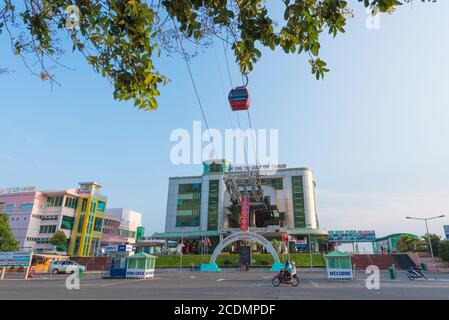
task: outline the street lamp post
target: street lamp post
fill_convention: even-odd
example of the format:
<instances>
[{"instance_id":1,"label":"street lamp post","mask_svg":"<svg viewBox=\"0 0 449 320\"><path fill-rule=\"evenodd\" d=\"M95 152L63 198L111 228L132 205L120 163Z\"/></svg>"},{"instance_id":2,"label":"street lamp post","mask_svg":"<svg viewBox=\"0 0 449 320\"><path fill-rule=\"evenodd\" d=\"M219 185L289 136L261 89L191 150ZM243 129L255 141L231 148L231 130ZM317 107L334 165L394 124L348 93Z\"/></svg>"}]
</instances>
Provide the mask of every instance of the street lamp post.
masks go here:
<instances>
[{"instance_id":1,"label":"street lamp post","mask_svg":"<svg viewBox=\"0 0 449 320\"><path fill-rule=\"evenodd\" d=\"M405 218L407 219L411 219L424 221L425 223L426 228L426 232L428 243L430 250L431 256L434 263L434 270L435 280L436 278L436 262L432 246L431 242L430 235L428 227L428 222L426 221L434 219L441 218L445 217L445 215L439 215L441 216L437 216L425 218L407 217Z\"/></svg>"},{"instance_id":2,"label":"street lamp post","mask_svg":"<svg viewBox=\"0 0 449 320\"><path fill-rule=\"evenodd\" d=\"M311 224L309 224L307 225L308 229L308 235L309 251L309 255L310 267L311 272L313 268L312 256L311 241Z\"/></svg>"},{"instance_id":3,"label":"street lamp post","mask_svg":"<svg viewBox=\"0 0 449 320\"><path fill-rule=\"evenodd\" d=\"M182 270L182 266L183 250L183 227L181 227L181 236L180 253L180 261L179 272L183 271Z\"/></svg>"}]
</instances>

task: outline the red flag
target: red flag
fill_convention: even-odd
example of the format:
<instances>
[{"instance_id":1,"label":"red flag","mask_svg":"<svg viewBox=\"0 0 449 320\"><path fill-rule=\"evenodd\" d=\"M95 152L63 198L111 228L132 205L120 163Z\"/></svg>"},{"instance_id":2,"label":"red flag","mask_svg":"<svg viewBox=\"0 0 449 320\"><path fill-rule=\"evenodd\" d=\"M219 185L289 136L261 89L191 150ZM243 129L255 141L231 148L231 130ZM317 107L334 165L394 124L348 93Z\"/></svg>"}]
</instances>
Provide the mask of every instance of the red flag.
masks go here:
<instances>
[{"instance_id":1,"label":"red flag","mask_svg":"<svg viewBox=\"0 0 449 320\"><path fill-rule=\"evenodd\" d=\"M242 196L241 205L240 224L240 230L243 231L248 231L249 221L249 197L248 195L244 195Z\"/></svg>"}]
</instances>

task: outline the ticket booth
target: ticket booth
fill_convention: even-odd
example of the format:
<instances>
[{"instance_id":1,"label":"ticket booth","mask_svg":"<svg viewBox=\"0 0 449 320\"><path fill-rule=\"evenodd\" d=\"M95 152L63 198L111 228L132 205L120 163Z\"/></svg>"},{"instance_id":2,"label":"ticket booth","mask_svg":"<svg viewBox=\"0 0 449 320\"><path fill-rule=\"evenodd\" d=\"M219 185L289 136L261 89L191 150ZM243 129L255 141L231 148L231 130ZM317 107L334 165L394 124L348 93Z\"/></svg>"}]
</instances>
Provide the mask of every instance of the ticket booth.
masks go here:
<instances>
[{"instance_id":1,"label":"ticket booth","mask_svg":"<svg viewBox=\"0 0 449 320\"><path fill-rule=\"evenodd\" d=\"M106 246L105 250L107 257L107 262L105 271L104 278L126 278L126 274L127 260L130 257L134 255L135 250L135 246L129 245L112 245L110 246Z\"/></svg>"},{"instance_id":2,"label":"ticket booth","mask_svg":"<svg viewBox=\"0 0 449 320\"><path fill-rule=\"evenodd\" d=\"M141 252L127 258L126 278L150 278L154 277L155 264L157 257Z\"/></svg>"},{"instance_id":3,"label":"ticket booth","mask_svg":"<svg viewBox=\"0 0 449 320\"><path fill-rule=\"evenodd\" d=\"M335 251L331 252L331 253L324 255L326 265L327 279L353 279L353 273L351 259L351 254Z\"/></svg>"}]
</instances>

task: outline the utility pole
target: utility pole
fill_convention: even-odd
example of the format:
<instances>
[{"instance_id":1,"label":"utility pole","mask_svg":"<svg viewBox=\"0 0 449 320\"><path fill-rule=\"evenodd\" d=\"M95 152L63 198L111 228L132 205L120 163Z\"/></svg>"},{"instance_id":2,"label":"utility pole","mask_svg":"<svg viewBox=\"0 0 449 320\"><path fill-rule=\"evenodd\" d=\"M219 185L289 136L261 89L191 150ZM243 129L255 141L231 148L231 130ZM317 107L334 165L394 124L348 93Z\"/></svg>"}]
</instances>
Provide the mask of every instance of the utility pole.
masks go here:
<instances>
[{"instance_id":1,"label":"utility pole","mask_svg":"<svg viewBox=\"0 0 449 320\"><path fill-rule=\"evenodd\" d=\"M428 227L428 222L426 221L434 219L441 218L445 217L445 215L441 215L439 216L424 218L405 217L407 218L405 219L411 219L425 221L427 239L428 241L428 245L430 249L431 256L434 263L434 273L435 279L437 279L436 266L436 261L433 250L431 242L430 235Z\"/></svg>"}]
</instances>

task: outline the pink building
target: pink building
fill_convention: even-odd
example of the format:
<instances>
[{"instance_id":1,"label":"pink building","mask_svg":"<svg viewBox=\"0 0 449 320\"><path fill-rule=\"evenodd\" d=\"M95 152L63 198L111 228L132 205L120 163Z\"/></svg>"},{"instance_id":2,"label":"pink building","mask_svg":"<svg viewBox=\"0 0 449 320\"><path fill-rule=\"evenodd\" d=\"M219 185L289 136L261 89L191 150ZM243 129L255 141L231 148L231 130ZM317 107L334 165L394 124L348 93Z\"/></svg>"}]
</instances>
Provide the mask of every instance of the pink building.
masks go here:
<instances>
[{"instance_id":1,"label":"pink building","mask_svg":"<svg viewBox=\"0 0 449 320\"><path fill-rule=\"evenodd\" d=\"M71 237L74 222L78 199L79 189L75 188L57 191L39 191L32 187L26 187L24 188L18 188L0 189L0 212L4 212L8 214L11 227L14 235L20 242L19 246L21 250L34 250L39 251L54 250L55 246L49 243L50 239L57 230L61 230L66 234L67 238Z\"/></svg>"}]
</instances>

